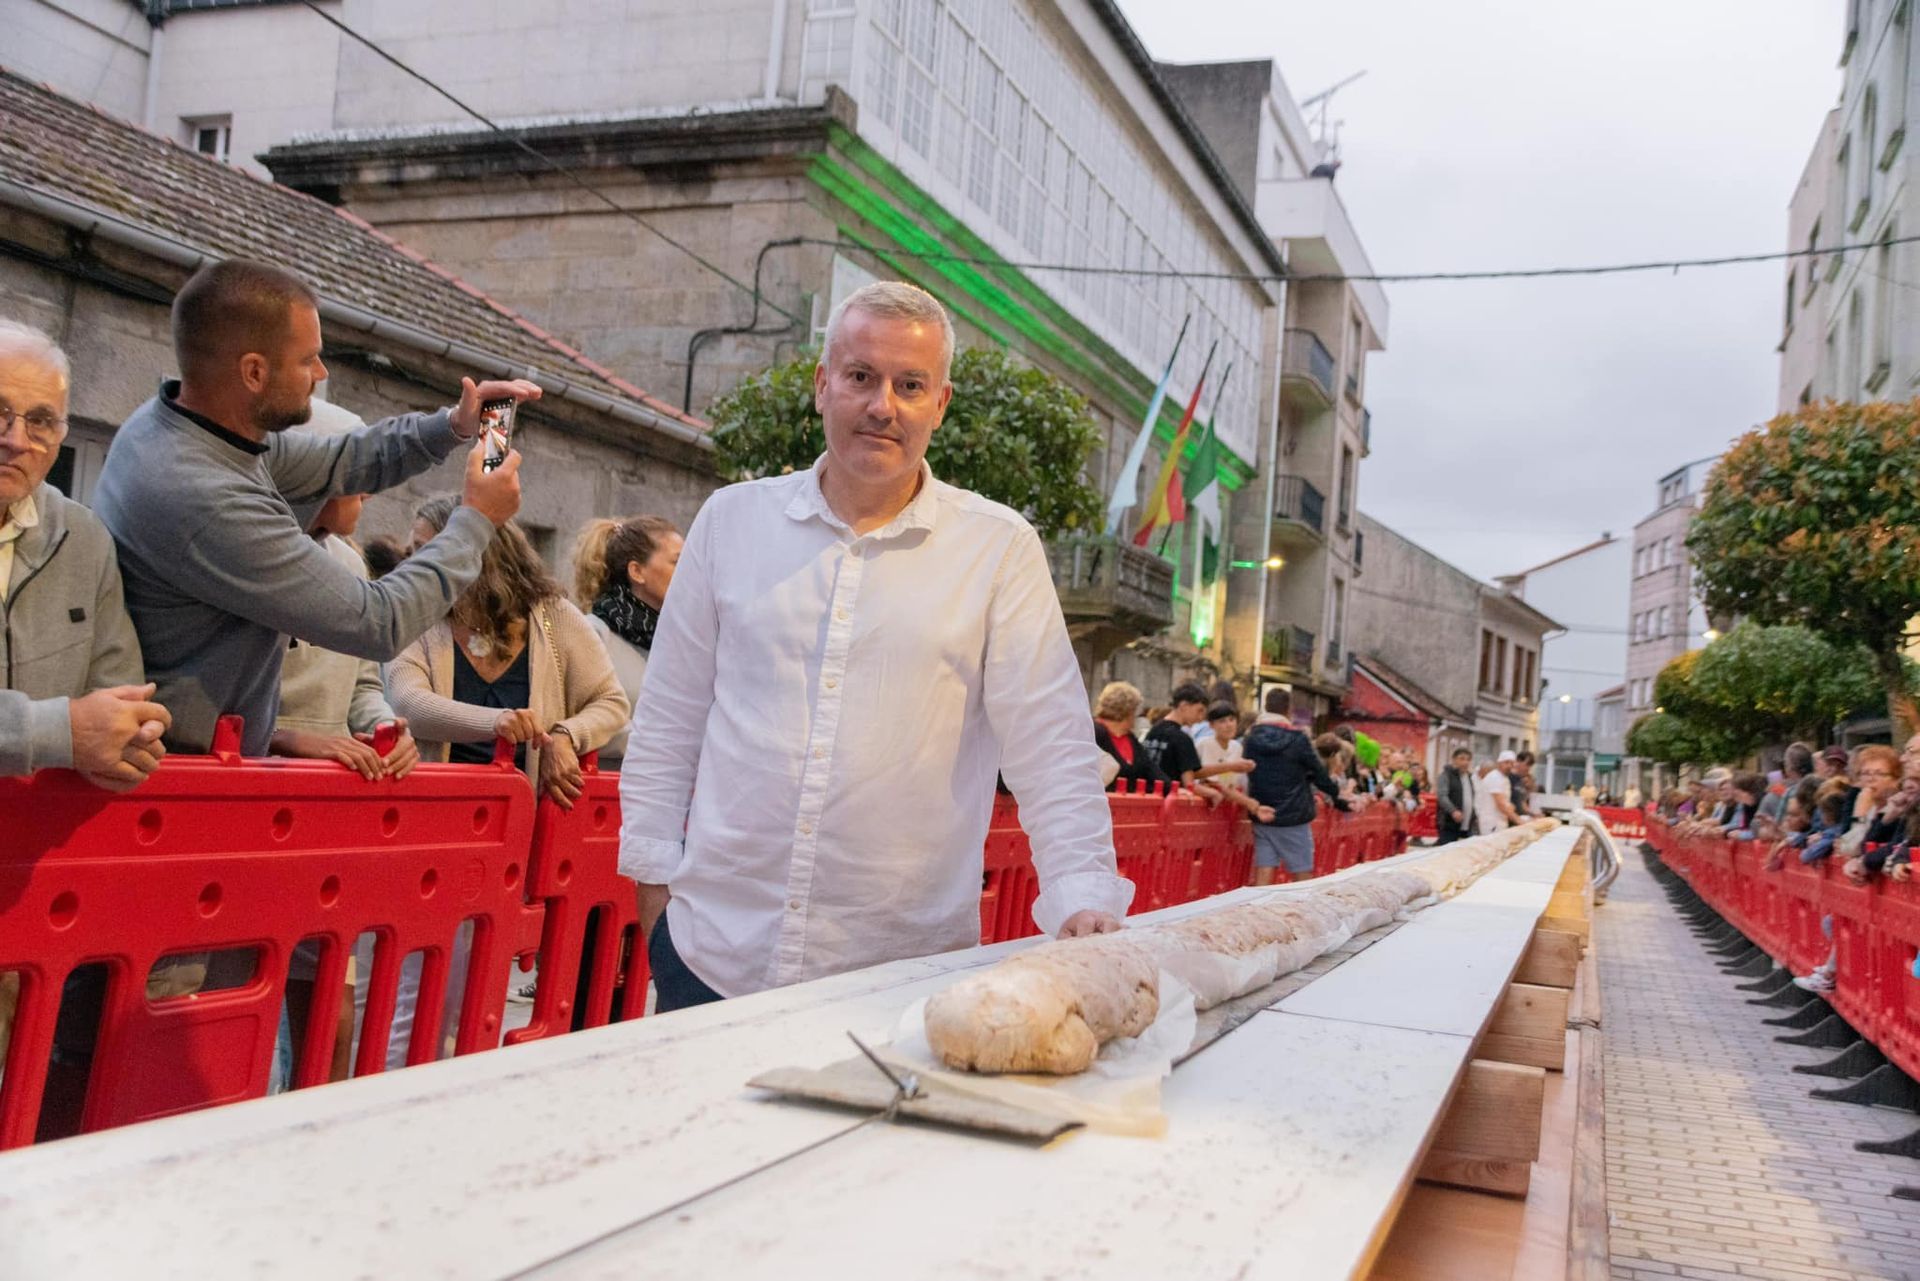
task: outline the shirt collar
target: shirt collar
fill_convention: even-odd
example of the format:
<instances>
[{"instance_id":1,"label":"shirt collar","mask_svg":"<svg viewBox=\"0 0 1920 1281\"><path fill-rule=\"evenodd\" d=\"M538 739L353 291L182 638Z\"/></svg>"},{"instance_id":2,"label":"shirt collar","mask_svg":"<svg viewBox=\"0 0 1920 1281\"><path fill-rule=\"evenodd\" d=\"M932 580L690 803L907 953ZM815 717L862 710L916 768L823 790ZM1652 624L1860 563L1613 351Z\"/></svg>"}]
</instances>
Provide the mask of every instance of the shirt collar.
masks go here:
<instances>
[{"instance_id":1,"label":"shirt collar","mask_svg":"<svg viewBox=\"0 0 1920 1281\"><path fill-rule=\"evenodd\" d=\"M161 385L161 397L169 409L229 445L251 455L261 455L269 450L265 443L256 442L232 431L211 419L179 404L177 400L181 385L179 380L164 380Z\"/></svg>"},{"instance_id":2,"label":"shirt collar","mask_svg":"<svg viewBox=\"0 0 1920 1281\"><path fill-rule=\"evenodd\" d=\"M935 483L930 467L923 458L920 464L920 486L914 498L890 523L862 537L878 540L893 539L913 530L931 530L935 524L938 502L934 493ZM823 454L803 476L795 493L785 510L787 517L801 521L818 518L837 530L851 532L846 522L833 512L821 489L820 479L828 457Z\"/></svg>"},{"instance_id":3,"label":"shirt collar","mask_svg":"<svg viewBox=\"0 0 1920 1281\"><path fill-rule=\"evenodd\" d=\"M6 519L0 522L0 530L12 530L11 536L17 536L39 525L39 512L32 492L28 492L5 510Z\"/></svg>"}]
</instances>

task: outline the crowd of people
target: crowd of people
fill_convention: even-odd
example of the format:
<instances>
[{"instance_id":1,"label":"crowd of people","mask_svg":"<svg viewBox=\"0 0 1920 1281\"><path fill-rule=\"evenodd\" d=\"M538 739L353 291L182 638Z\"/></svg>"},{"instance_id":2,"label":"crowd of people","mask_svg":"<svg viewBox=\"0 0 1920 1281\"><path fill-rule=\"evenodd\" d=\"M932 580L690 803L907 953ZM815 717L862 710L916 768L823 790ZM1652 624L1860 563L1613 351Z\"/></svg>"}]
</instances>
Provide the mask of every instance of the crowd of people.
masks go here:
<instances>
[{"instance_id":1,"label":"crowd of people","mask_svg":"<svg viewBox=\"0 0 1920 1281\"><path fill-rule=\"evenodd\" d=\"M1850 750L1836 745L1819 750L1801 741L1788 745L1780 768L1769 773L1713 767L1690 785L1666 790L1657 805L1676 837L1714 837L1754 843L1768 850L1763 870L1778 873L1790 858L1809 866L1832 859L1851 882L1864 885L1881 876L1903 883L1911 877L1911 850L1920 830L1920 733L1898 750L1884 744L1867 744ZM1826 961L1794 981L1805 990L1832 991L1836 961L1831 951ZM1831 917L1823 919L1823 928L1831 938Z\"/></svg>"},{"instance_id":2,"label":"crowd of people","mask_svg":"<svg viewBox=\"0 0 1920 1281\"><path fill-rule=\"evenodd\" d=\"M1441 787L1452 778L1455 809L1450 810L1415 751L1384 744L1346 724L1315 735L1310 725L1295 723L1292 694L1284 688L1269 688L1256 715L1243 719L1232 683L1218 680L1210 689L1189 681L1172 689L1169 705L1148 707L1136 686L1118 680L1104 687L1095 704L1095 733L1109 790L1181 786L1210 803L1245 809L1254 826L1256 884L1271 884L1282 868L1293 879L1311 875L1313 866L1312 823L1318 813L1315 791L1340 812L1359 812L1381 803L1413 812L1430 792L1440 798L1442 841L1505 826L1529 809L1532 754L1506 753L1486 770L1500 772L1505 809L1482 810L1482 796L1491 798L1495 790L1448 766ZM1456 753L1462 772L1471 763L1471 754Z\"/></svg>"},{"instance_id":3,"label":"crowd of people","mask_svg":"<svg viewBox=\"0 0 1920 1281\"><path fill-rule=\"evenodd\" d=\"M272 264L228 259L199 269L173 300L174 377L118 427L88 507L48 482L68 432L72 365L48 334L0 319L0 666L0 776L66 771L110 792L139 787L170 753L206 753L222 716L242 718L241 754L331 760L372 784L403 778L422 762L491 762L503 740L540 794L565 808L581 795L587 753L620 772L620 871L632 877L661 1012L978 940L979 859L990 809L948 803L993 789L996 771L1020 798L1041 885L1034 919L1062 938L1118 929L1134 890L1118 873L1084 690L1040 540L1018 513L933 478L924 454L951 398L952 322L937 300L911 285L882 281L854 291L830 316L814 391L828 446L814 467L717 491L686 535L654 515L589 523L564 577L545 566L518 525L521 454L489 446L487 407L541 397L532 381L462 379L452 406L365 424L316 397L327 374L317 297L296 275ZM65 983L40 1126L47 1138L76 1128L109 975L87 965ZM354 542L366 496L397 487L465 449L462 490L418 505L409 539ZM284 1080L313 999L318 952L304 947L292 962L275 1079ZM221 954L172 956L145 979L156 1001L224 986ZM409 957L387 1062L406 1055L418 961ZM1197 781L1241 772L1215 746L1172 763ZM0 1053L19 997L18 975L0 972ZM334 1074L343 1075L352 1015L343 1010ZM904 804L924 817L909 830L893 820Z\"/></svg>"}]
</instances>

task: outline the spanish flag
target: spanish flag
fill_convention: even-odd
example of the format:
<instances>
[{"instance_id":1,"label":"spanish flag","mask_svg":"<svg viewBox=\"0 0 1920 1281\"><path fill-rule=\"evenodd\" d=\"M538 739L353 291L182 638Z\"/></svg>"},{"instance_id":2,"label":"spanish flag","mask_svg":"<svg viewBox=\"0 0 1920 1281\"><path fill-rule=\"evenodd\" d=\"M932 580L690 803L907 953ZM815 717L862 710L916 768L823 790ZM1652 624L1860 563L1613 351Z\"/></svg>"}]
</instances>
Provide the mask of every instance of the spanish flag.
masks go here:
<instances>
[{"instance_id":1,"label":"spanish flag","mask_svg":"<svg viewBox=\"0 0 1920 1281\"><path fill-rule=\"evenodd\" d=\"M1217 340L1210 349L1201 374L1194 387L1146 507L1145 519L1133 540L1137 546L1146 547L1156 531L1185 519L1185 502L1181 486L1179 463L1185 448L1198 403L1217 348Z\"/></svg>"}]
</instances>

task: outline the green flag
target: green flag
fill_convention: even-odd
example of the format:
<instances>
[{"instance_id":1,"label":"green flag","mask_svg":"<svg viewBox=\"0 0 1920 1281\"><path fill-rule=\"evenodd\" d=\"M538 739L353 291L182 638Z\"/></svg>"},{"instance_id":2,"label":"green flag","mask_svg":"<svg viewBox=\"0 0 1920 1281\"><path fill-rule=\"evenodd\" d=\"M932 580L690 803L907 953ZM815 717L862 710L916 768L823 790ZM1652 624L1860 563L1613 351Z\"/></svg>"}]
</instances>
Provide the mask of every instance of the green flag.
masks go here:
<instances>
[{"instance_id":1,"label":"green flag","mask_svg":"<svg viewBox=\"0 0 1920 1281\"><path fill-rule=\"evenodd\" d=\"M1195 515L1194 523L1199 552L1200 571L1197 580L1198 584L1211 584L1218 576L1220 538L1222 519L1219 500L1218 474L1220 449L1211 420L1183 480L1189 508Z\"/></svg>"}]
</instances>

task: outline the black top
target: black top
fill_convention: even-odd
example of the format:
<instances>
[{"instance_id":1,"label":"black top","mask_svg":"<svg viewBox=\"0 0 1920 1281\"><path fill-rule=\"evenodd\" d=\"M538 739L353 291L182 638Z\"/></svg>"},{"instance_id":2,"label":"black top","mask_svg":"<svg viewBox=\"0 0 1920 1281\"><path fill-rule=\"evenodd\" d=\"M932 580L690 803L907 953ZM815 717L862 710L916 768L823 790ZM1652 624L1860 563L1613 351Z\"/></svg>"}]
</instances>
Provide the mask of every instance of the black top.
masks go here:
<instances>
[{"instance_id":1,"label":"black top","mask_svg":"<svg viewBox=\"0 0 1920 1281\"><path fill-rule=\"evenodd\" d=\"M499 710L519 710L530 705L530 646L523 646L521 652L505 672L493 682L486 682L474 668L463 648L455 645L453 699L458 702ZM453 743L449 745L449 761L453 763L486 764L493 760L493 741ZM515 750L515 766L525 768L525 744L518 744Z\"/></svg>"},{"instance_id":2,"label":"black top","mask_svg":"<svg viewBox=\"0 0 1920 1281\"><path fill-rule=\"evenodd\" d=\"M1274 808L1274 826L1298 826L1312 822L1317 812L1312 792L1316 788L1327 795L1334 806L1343 811L1352 808L1340 798L1339 791L1305 733L1286 725L1264 722L1255 724L1243 739L1243 754L1255 763L1253 772L1248 777L1248 794L1258 803Z\"/></svg>"},{"instance_id":3,"label":"black top","mask_svg":"<svg viewBox=\"0 0 1920 1281\"><path fill-rule=\"evenodd\" d=\"M1171 780L1184 781L1189 773L1197 773L1203 766L1197 747L1187 729L1168 717L1156 722L1147 733L1147 748L1164 774Z\"/></svg>"},{"instance_id":4,"label":"black top","mask_svg":"<svg viewBox=\"0 0 1920 1281\"><path fill-rule=\"evenodd\" d=\"M1151 752L1131 734L1125 735L1133 744L1133 759L1131 763L1125 760L1115 748L1113 738L1106 726L1095 721L1096 744L1120 765L1120 771L1107 790L1113 790L1123 782L1134 781L1150 783L1162 783L1171 781L1156 763Z\"/></svg>"},{"instance_id":5,"label":"black top","mask_svg":"<svg viewBox=\"0 0 1920 1281\"><path fill-rule=\"evenodd\" d=\"M181 386L178 380L169 380L162 383L161 395L167 407L224 442L249 454L258 455L266 453L269 446L235 433L212 419L180 405L175 398Z\"/></svg>"}]
</instances>

